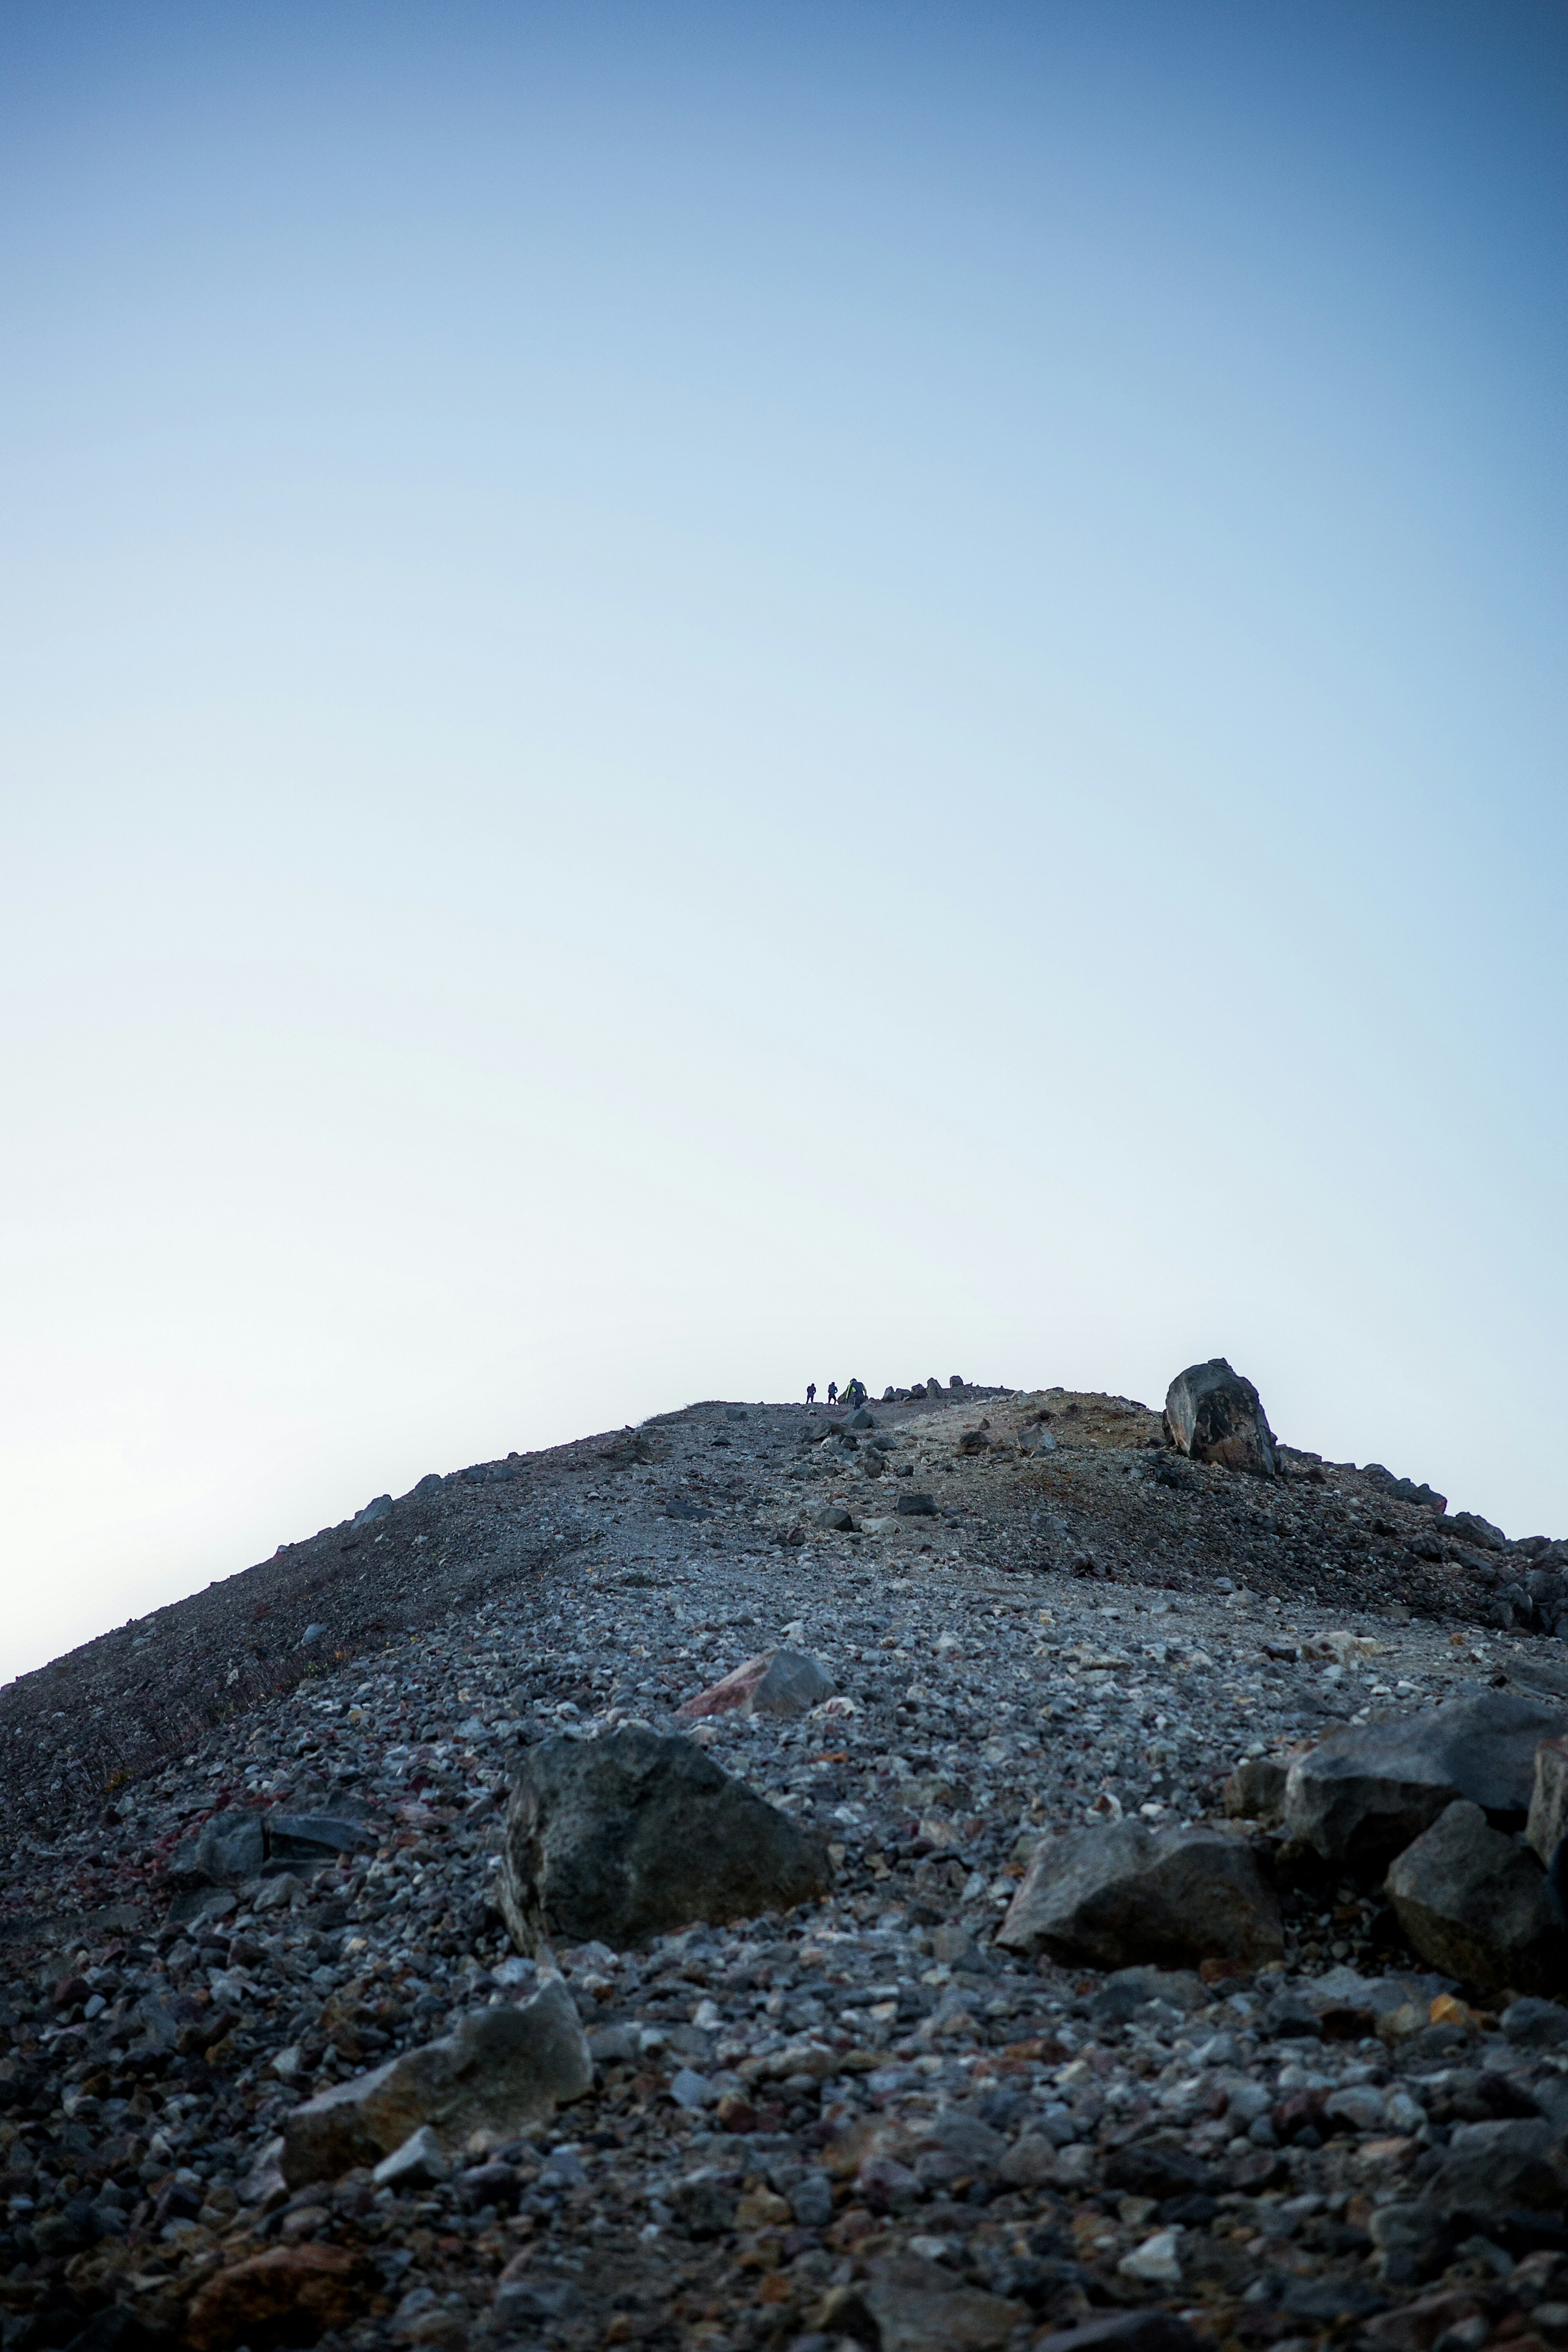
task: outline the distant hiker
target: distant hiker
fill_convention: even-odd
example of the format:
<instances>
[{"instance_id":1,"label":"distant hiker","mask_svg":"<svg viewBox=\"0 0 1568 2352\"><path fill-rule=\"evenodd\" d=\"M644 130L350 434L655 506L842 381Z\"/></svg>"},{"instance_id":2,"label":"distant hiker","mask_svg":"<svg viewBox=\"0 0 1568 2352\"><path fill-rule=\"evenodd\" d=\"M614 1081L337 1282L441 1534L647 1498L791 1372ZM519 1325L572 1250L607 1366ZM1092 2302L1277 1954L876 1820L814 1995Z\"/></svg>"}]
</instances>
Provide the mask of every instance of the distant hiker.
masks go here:
<instances>
[{"instance_id":1,"label":"distant hiker","mask_svg":"<svg viewBox=\"0 0 1568 2352\"><path fill-rule=\"evenodd\" d=\"M810 1382L807 1387L806 1399L808 1405L814 1405L816 1391L816 1382Z\"/></svg>"},{"instance_id":2,"label":"distant hiker","mask_svg":"<svg viewBox=\"0 0 1568 2352\"><path fill-rule=\"evenodd\" d=\"M866 1402L868 1393L865 1384L858 1378L853 1378L846 1386L842 1393L843 1402L852 1410L857 1410Z\"/></svg>"},{"instance_id":3,"label":"distant hiker","mask_svg":"<svg viewBox=\"0 0 1568 2352\"><path fill-rule=\"evenodd\" d=\"M836 1381L830 1381L827 1389L827 1401L830 1406L836 1402L837 1394L837 1385Z\"/></svg>"}]
</instances>

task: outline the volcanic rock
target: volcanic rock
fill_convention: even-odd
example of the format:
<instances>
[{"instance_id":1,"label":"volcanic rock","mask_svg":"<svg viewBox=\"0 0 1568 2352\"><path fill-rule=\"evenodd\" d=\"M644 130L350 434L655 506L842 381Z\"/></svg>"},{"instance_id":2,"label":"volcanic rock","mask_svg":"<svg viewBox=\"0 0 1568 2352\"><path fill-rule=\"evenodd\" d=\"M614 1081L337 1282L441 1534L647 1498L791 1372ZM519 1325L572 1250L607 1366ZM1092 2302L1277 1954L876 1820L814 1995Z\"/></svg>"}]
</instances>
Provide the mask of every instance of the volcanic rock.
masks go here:
<instances>
[{"instance_id":1,"label":"volcanic rock","mask_svg":"<svg viewBox=\"0 0 1568 2352\"><path fill-rule=\"evenodd\" d=\"M823 1845L684 1739L629 1725L597 1741L549 1740L530 1752L513 1784L499 1899L518 1948L531 1955L555 1937L603 1940L616 1950L697 1920L717 1923L788 1908L826 1891L832 1873Z\"/></svg>"},{"instance_id":2,"label":"volcanic rock","mask_svg":"<svg viewBox=\"0 0 1568 2352\"><path fill-rule=\"evenodd\" d=\"M784 1717L805 1713L834 1695L834 1684L816 1660L801 1652L782 1647L759 1654L679 1709L681 1718L697 1719L739 1708L746 1712Z\"/></svg>"},{"instance_id":3,"label":"volcanic rock","mask_svg":"<svg viewBox=\"0 0 1568 2352\"><path fill-rule=\"evenodd\" d=\"M348 2251L311 2243L275 2247L219 2273L200 2288L193 2301L185 2323L184 2340L193 2352L226 2352L243 2343L258 2352L270 2352L270 2347L311 2345L330 2330L347 2327L363 2311L369 2294L361 2260Z\"/></svg>"},{"instance_id":4,"label":"volcanic rock","mask_svg":"<svg viewBox=\"0 0 1568 2352\"><path fill-rule=\"evenodd\" d=\"M1226 1468L1272 1476L1277 1471L1276 1444L1255 1386L1235 1372L1225 1359L1189 1367L1171 1383L1165 1401L1164 1422L1169 1437L1179 1451L1198 1461L1215 1464Z\"/></svg>"},{"instance_id":5,"label":"volcanic rock","mask_svg":"<svg viewBox=\"0 0 1568 2352\"><path fill-rule=\"evenodd\" d=\"M1481 1806L1495 1826L1523 1826L1534 1788L1536 1749L1542 1738L1563 1728L1563 1711L1514 1693L1491 1690L1451 1702L1430 1714L1334 1728L1290 1767L1283 1814L1288 1835L1331 1861L1363 1867L1386 1862L1426 1831L1447 1807L1461 1797Z\"/></svg>"},{"instance_id":6,"label":"volcanic rock","mask_svg":"<svg viewBox=\"0 0 1568 2352\"><path fill-rule=\"evenodd\" d=\"M504 2138L592 2088L593 2063L572 1997L560 1979L553 1979L528 2003L469 2011L449 2037L410 2051L373 2071L331 2087L290 2113L284 2125L281 2171L289 2187L335 2179L356 2165L374 2165L403 2146L423 2126L429 2126L445 2153L451 2153L479 2129Z\"/></svg>"},{"instance_id":7,"label":"volcanic rock","mask_svg":"<svg viewBox=\"0 0 1568 2352\"><path fill-rule=\"evenodd\" d=\"M1474 2229L1493 2231L1514 2212L1560 2216L1568 2198L1568 2161L1561 2132L1547 2121L1511 2120L1457 2125L1451 2132L1447 2155L1426 2185L1426 2197L1441 2213Z\"/></svg>"},{"instance_id":8,"label":"volcanic rock","mask_svg":"<svg viewBox=\"0 0 1568 2352\"><path fill-rule=\"evenodd\" d=\"M1533 1854L1513 1839L1489 1827L1480 1806L1462 1800L1449 1805L1436 1822L1395 1859L1388 1873L1386 1890L1401 1926L1416 1951L1431 1965L1467 1982L1489 1988L1514 1986L1528 1991L1556 1990L1568 1980L1568 1942L1543 1873Z\"/></svg>"},{"instance_id":9,"label":"volcanic rock","mask_svg":"<svg viewBox=\"0 0 1568 2352\"><path fill-rule=\"evenodd\" d=\"M832 2293L815 2316L829 2333L876 2344L881 2352L989 2352L1004 2345L1026 2314L1019 2304L963 2284L950 2268L912 2253L878 2257L865 2284Z\"/></svg>"},{"instance_id":10,"label":"volcanic rock","mask_svg":"<svg viewBox=\"0 0 1568 2352\"><path fill-rule=\"evenodd\" d=\"M1243 1841L1198 1828L1154 1833L1139 1823L1127 1821L1041 1840L995 1939L1004 1948L1114 1969L1142 1961L1179 1966L1209 1958L1237 1960L1256 1967L1280 1957L1284 1945L1278 1905Z\"/></svg>"}]
</instances>

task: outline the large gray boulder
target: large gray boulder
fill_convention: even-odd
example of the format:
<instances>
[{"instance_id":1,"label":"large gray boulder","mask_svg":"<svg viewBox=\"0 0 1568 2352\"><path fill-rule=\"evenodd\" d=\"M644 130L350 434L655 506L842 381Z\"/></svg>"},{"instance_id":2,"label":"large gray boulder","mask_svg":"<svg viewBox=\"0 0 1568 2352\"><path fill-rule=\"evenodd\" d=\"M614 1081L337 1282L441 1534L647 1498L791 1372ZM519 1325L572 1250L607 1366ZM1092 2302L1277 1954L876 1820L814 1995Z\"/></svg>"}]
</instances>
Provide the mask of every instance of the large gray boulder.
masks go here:
<instances>
[{"instance_id":1,"label":"large gray boulder","mask_svg":"<svg viewBox=\"0 0 1568 2352\"><path fill-rule=\"evenodd\" d=\"M284 2123L281 2170L289 2188L335 2179L357 2166L374 2166L428 2126L444 2153L450 2157L481 2128L508 2137L592 2088L594 2065L575 2008L563 1981L554 1977L526 2005L492 2007L468 2014L450 2036L404 2053L372 2072L335 2085L292 2111Z\"/></svg>"},{"instance_id":2,"label":"large gray boulder","mask_svg":"<svg viewBox=\"0 0 1568 2352\"><path fill-rule=\"evenodd\" d=\"M1387 1895L1410 1944L1432 1966L1468 1983L1489 1989L1511 1986L1531 1993L1557 1990L1568 1979L1568 1942L1541 1864L1525 1845L1489 1826L1479 1805L1458 1800L1391 1864L1386 1882Z\"/></svg>"},{"instance_id":3,"label":"large gray boulder","mask_svg":"<svg viewBox=\"0 0 1568 2352\"><path fill-rule=\"evenodd\" d=\"M1143 1962L1179 1967L1217 1958L1258 1966L1282 1957L1283 1943L1279 1906L1243 1840L1200 1829L1151 1832L1139 1822L1124 1822L1042 1840L994 1940L1005 1948L1032 1956L1044 1950L1058 1960L1110 1969Z\"/></svg>"},{"instance_id":4,"label":"large gray boulder","mask_svg":"<svg viewBox=\"0 0 1568 2352\"><path fill-rule=\"evenodd\" d=\"M1285 1791L1284 1825L1288 1835L1331 1861L1356 1867L1381 1867L1425 1832L1450 1804L1462 1798L1481 1807L1496 1828L1523 1827L1534 1786L1536 1748L1543 1738L1568 1728L1563 1709L1513 1692L1488 1691L1451 1702L1431 1713L1336 1728L1292 1764Z\"/></svg>"},{"instance_id":5,"label":"large gray boulder","mask_svg":"<svg viewBox=\"0 0 1568 2352\"><path fill-rule=\"evenodd\" d=\"M502 1913L520 1949L531 1955L556 1938L603 1941L618 1950L700 1920L712 1924L787 1909L826 1893L833 1877L825 1847L684 1738L626 1725L606 1738L591 1741L552 1739L530 1751L512 1785L500 1890Z\"/></svg>"},{"instance_id":6,"label":"large gray boulder","mask_svg":"<svg viewBox=\"0 0 1568 2352\"><path fill-rule=\"evenodd\" d=\"M1194 1460L1272 1477L1277 1472L1276 1443L1254 1384L1236 1373L1226 1360L1218 1359L1185 1369L1169 1386L1164 1409L1165 1430L1173 1445Z\"/></svg>"}]
</instances>

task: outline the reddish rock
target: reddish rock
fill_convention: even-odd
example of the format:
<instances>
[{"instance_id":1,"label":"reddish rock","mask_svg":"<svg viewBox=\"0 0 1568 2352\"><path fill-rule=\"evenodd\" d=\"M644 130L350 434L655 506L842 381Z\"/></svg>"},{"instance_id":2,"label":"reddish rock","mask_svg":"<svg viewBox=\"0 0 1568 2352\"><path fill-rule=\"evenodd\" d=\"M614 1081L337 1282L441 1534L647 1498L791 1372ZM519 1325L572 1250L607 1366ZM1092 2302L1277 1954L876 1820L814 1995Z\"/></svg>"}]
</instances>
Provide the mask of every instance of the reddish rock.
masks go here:
<instances>
[{"instance_id":1,"label":"reddish rock","mask_svg":"<svg viewBox=\"0 0 1568 2352\"><path fill-rule=\"evenodd\" d=\"M699 1719L734 1710L784 1716L804 1713L833 1696L833 1683L813 1657L789 1649L773 1649L749 1659L718 1683L687 1702L678 1712L683 1719Z\"/></svg>"},{"instance_id":2,"label":"reddish rock","mask_svg":"<svg viewBox=\"0 0 1568 2352\"><path fill-rule=\"evenodd\" d=\"M187 2315L185 2336L192 2352L226 2352L243 2343L254 2352L271 2352L273 2347L313 2345L329 2330L348 2327L364 2309L370 2294L357 2258L335 2247L297 2244L271 2249L216 2275L195 2294Z\"/></svg>"}]
</instances>

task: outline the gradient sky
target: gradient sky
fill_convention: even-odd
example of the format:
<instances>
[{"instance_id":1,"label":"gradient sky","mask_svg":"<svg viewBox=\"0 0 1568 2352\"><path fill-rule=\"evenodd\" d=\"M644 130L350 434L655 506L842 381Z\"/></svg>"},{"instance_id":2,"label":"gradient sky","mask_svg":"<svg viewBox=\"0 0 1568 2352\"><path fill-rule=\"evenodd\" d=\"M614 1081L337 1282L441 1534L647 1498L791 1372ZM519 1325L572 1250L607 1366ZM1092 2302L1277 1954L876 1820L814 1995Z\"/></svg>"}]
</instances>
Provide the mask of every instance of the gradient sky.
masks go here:
<instances>
[{"instance_id":1,"label":"gradient sky","mask_svg":"<svg viewBox=\"0 0 1568 2352\"><path fill-rule=\"evenodd\" d=\"M234 1570L418 1476L710 1396L784 1396L849 1374L1101 1386L1157 1403L1179 1367L1221 1351L1254 1378L1286 1439L1429 1479L1518 1535L1567 1528L1563 834L1568 16L1556 5L861 6L110 5L26 0L0 13L0 1415L5 1675Z\"/></svg>"}]
</instances>

